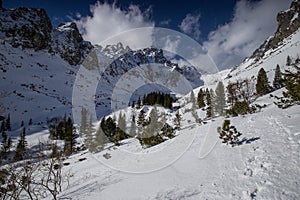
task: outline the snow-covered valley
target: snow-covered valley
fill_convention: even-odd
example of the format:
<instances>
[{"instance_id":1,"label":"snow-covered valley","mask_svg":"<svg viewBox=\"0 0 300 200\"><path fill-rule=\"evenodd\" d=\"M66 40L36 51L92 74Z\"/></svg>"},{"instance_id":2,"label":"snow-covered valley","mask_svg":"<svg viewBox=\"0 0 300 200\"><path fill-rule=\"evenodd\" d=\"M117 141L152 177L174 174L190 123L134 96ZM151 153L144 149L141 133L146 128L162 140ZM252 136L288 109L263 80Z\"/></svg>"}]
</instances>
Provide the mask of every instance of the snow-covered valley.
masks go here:
<instances>
[{"instance_id":1,"label":"snow-covered valley","mask_svg":"<svg viewBox=\"0 0 300 200\"><path fill-rule=\"evenodd\" d=\"M290 90L299 94L300 40L300 28L285 37L284 31L275 34L251 56L238 66L212 74L202 74L192 66L180 66L169 59L163 50L152 47L138 50L132 50L120 43L103 47L84 41L79 33L75 23L64 23L54 30L40 29L41 37L47 35L49 41L37 49L26 46L32 44L22 36L10 35L11 29L23 24L14 22L12 12L20 13L25 23L30 12L36 17L33 21L44 20L42 10L25 9L17 10L2 10L0 17L8 22L0 25L0 110L1 124L0 197L4 199L139 199L226 199L259 200L300 199L300 109L299 100L292 99ZM275 87L276 67L283 73L294 72L296 85L288 82L286 74L281 77L280 87ZM241 135L228 141L221 137L226 121L230 123L230 129ZM267 92L258 94L259 73L263 70L267 79ZM167 96L169 79L178 80L174 87L190 91L187 95L174 91ZM241 82L241 90L232 99L228 85ZM218 87L223 82L224 105L219 112ZM139 87L148 76L154 83L161 78L167 78L165 82ZM145 100L146 95L154 91L158 92L152 96L160 105L153 105ZM291 9L282 13L297 12L291 17L293 23L299 21L298 13L300 9ZM21 139L26 136L26 140L21 158L16 156L17 150L22 144ZM243 106L233 109L234 105L242 102L247 104L247 110L242 114ZM145 135L149 133L155 138L148 144ZM200 94L204 95L203 106L199 104ZM5 149L8 143L7 138L12 139L9 148ZM144 67L148 70L140 71L133 71ZM272 46L276 39L281 41ZM288 106L280 108L281 103ZM281 33L284 37L277 39Z\"/></svg>"}]
</instances>

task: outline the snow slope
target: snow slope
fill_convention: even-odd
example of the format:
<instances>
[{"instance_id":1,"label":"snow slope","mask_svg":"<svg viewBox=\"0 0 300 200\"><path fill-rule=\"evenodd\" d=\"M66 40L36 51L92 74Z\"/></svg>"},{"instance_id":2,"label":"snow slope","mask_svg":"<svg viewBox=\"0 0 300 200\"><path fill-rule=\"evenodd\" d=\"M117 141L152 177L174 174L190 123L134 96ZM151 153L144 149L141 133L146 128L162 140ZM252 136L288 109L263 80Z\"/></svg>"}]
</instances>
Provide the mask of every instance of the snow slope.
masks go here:
<instances>
[{"instance_id":1,"label":"snow slope","mask_svg":"<svg viewBox=\"0 0 300 200\"><path fill-rule=\"evenodd\" d=\"M157 148L142 149L136 139L127 139L118 149L111 147L94 155L88 153L81 155L75 155L67 160L72 164L64 167L64 171L69 171L75 176L71 178L71 185L60 195L61 199L193 199L300 199L299 189L300 179L300 126L296 124L300 119L299 105L283 110L278 108L272 103L273 99L266 96L256 102L260 104L268 104L267 108L258 113L240 117L230 118L232 122L249 142L233 148L221 143L215 129L222 124L222 118L218 118L213 121L201 126L195 124L178 132L178 136L171 141L160 144ZM182 148L181 144L188 144L192 139L192 144L183 151L183 155L169 165L155 169L170 158L174 158ZM124 151L134 152L136 160L128 160L129 156L124 157ZM121 169L136 169L136 172L125 172ZM142 165L145 173L137 173ZM110 154L111 158L107 160L102 155ZM83 157L88 158L82 162L77 161ZM148 156L152 153L158 152L157 156ZM113 169L116 165L121 171ZM185 121L189 120L188 116L184 116ZM155 171L146 173L148 169Z\"/></svg>"}]
</instances>

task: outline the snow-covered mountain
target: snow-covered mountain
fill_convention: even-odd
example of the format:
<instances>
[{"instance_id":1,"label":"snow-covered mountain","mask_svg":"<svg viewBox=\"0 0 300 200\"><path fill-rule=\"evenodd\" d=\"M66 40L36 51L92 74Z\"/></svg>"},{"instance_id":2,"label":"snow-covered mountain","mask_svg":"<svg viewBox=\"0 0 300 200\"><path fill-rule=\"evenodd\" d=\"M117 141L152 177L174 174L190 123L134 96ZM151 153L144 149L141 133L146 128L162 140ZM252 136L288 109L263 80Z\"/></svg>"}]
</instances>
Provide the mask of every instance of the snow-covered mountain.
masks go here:
<instances>
[{"instance_id":1,"label":"snow-covered mountain","mask_svg":"<svg viewBox=\"0 0 300 200\"><path fill-rule=\"evenodd\" d=\"M110 101L114 85L122 75L131 69L140 65L151 63L157 63L169 70L174 69L185 76L191 83L192 87L197 87L203 84L199 73L193 66L188 66L180 67L165 57L163 50L152 48L148 48L134 51L127 47L123 47L122 43L109 45L105 47L97 46L92 46L90 42L84 41L75 23L62 23L56 29L52 30L52 25L44 9L24 8L8 9L2 8L0 12L0 50L1 58L0 62L1 72L1 83L0 87L1 93L1 115L5 115L10 114L17 127L21 120L28 121L30 117L37 123L44 123L47 118L62 116L64 112L70 115L71 111L73 84L76 78L77 72L81 66L93 70L99 74L100 80L98 89L95 94L97 114L99 117L110 113ZM157 87L153 85L149 86L136 93L135 100L149 91L164 90L164 87ZM96 57L96 63L91 64L88 60L89 57ZM99 72L100 68L105 68L105 71Z\"/></svg>"},{"instance_id":2,"label":"snow-covered mountain","mask_svg":"<svg viewBox=\"0 0 300 200\"><path fill-rule=\"evenodd\" d=\"M102 151L95 153L83 151L70 156L63 161L62 172L64 176L63 191L57 196L61 199L227 199L241 199L245 200L264 199L300 199L300 153L300 105L295 105L286 109L280 109L273 102L277 100L273 96L282 96L285 87L266 95L253 99L252 105L258 105L261 109L254 113L235 117L217 117L213 119L206 119L201 123L196 122L189 93L178 100L181 106L178 112L182 114L181 128L175 131L176 137L150 148L143 148L136 137L122 140L119 147L109 142ZM96 46L92 49L86 48L82 55L90 51L82 65L70 65L61 52L67 52L67 43L60 43L58 38L70 37L63 31L77 31L73 24L61 24L58 32L52 31L49 48L38 50L26 47L21 48L13 47L12 41L4 41L5 37L1 39L0 52L1 76L1 107L4 113L11 113L13 121L28 120L31 116L34 122L43 121L47 117L61 116L72 109L72 90L75 83L75 77L82 68L91 74L101 74L96 90L96 110L104 115L118 116L120 112L125 113L128 128L133 115L137 116L141 109L145 110L147 118L154 107L148 106L139 109L127 108L111 113L110 103L114 87L126 72L142 65L155 62L160 64L170 71L180 67L166 59L162 50L150 48L133 51L128 47L124 47L121 43L104 47ZM188 66L177 70L193 83L195 95L202 88L215 88L218 81L222 80L226 86L230 82L247 79L255 83L259 69L264 68L271 83L273 79L276 65L283 71L292 66L287 66L287 57L291 57L291 62L299 67L300 39L299 18L297 13L300 7L300 0L292 2L291 9L281 13L279 18L287 18L284 24L290 24L285 28L280 20L278 31L251 56L238 66L212 75L203 75L204 86L197 87L202 84L198 74L192 76L194 69ZM222 143L217 132L225 119L229 119L242 135L241 144L234 147ZM40 141L46 141L49 137L48 130L27 135L28 144L33 147ZM168 123L174 125L175 112L158 106L158 115L165 115ZM145 86L135 98L147 91L165 89ZM205 109L196 109L195 111L200 118L205 118ZM74 47L90 45L79 39ZM93 79L83 77L83 82L87 83ZM89 90L85 83L79 90ZM100 125L97 121L95 128Z\"/></svg>"}]
</instances>

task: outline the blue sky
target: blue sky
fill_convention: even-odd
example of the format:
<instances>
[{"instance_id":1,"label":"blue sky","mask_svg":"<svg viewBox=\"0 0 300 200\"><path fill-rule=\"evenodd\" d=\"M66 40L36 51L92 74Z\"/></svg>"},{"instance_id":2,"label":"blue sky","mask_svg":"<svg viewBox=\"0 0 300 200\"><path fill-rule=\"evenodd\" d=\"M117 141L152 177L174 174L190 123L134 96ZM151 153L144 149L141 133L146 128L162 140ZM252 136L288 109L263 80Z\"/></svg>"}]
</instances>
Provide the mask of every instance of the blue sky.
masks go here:
<instances>
[{"instance_id":1,"label":"blue sky","mask_svg":"<svg viewBox=\"0 0 300 200\"><path fill-rule=\"evenodd\" d=\"M201 30L201 34L199 38L200 41L204 41L207 37L208 33L216 29L218 25L229 22L233 15L233 10L237 0L214 1L212 0L200 0L178 1L156 0L128 0L124 1L116 1L116 5L122 9L126 10L131 4L139 6L142 12L150 8L151 10L150 16L151 21L154 21L156 26L169 28L180 31L179 25L186 16L187 14L200 15ZM53 0L49 1L45 0L4 0L3 3L4 7L11 8L22 6L44 8L50 17L55 28L58 24L64 21L70 21L70 17L76 18L76 14L80 14L82 16L91 15L90 10L90 6L95 4L97 0L59 0L61 1ZM99 1L102 2L107 2L112 5L115 1Z\"/></svg>"},{"instance_id":2,"label":"blue sky","mask_svg":"<svg viewBox=\"0 0 300 200\"><path fill-rule=\"evenodd\" d=\"M265 41L265 39L274 34L277 27L276 17L278 12L285 10L290 6L292 0L203 0L174 1L158 0L134 0L114 1L108 0L104 1L86 0L54 0L50 1L46 0L3 0L3 6L7 8L20 7L20 6L31 7L44 8L48 14L55 28L63 21L75 21L77 24L85 40L90 41L95 44L112 36L131 29L142 27L162 27L167 28L184 33L191 37L197 41L208 50L210 56L219 68L219 69L230 68L240 63Z\"/></svg>"}]
</instances>

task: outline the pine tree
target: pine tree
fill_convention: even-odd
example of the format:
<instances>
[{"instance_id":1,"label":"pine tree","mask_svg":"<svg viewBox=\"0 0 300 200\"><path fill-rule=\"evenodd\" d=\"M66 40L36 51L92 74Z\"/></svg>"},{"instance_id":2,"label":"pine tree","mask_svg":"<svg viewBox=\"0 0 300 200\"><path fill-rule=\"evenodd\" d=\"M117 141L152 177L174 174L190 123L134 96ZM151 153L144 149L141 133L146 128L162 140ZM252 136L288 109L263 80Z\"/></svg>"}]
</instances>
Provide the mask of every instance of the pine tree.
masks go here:
<instances>
[{"instance_id":1,"label":"pine tree","mask_svg":"<svg viewBox=\"0 0 300 200\"><path fill-rule=\"evenodd\" d=\"M233 83L229 82L226 88L227 89L228 101L230 103L231 107L235 105L233 104L238 100L237 93L237 88L236 88L238 83Z\"/></svg>"},{"instance_id":2,"label":"pine tree","mask_svg":"<svg viewBox=\"0 0 300 200\"><path fill-rule=\"evenodd\" d=\"M203 91L201 88L198 93L198 97L197 100L199 108L201 108L205 107L204 96L205 96Z\"/></svg>"},{"instance_id":3,"label":"pine tree","mask_svg":"<svg viewBox=\"0 0 300 200\"><path fill-rule=\"evenodd\" d=\"M112 119L114 118L108 117L107 119L103 119L101 125L101 127L104 133L112 143L114 141L114 137L116 133L117 129L117 126L115 120Z\"/></svg>"},{"instance_id":4,"label":"pine tree","mask_svg":"<svg viewBox=\"0 0 300 200\"><path fill-rule=\"evenodd\" d=\"M144 126L145 124L145 111L142 109L139 113L138 117L138 121L137 122L138 126Z\"/></svg>"},{"instance_id":5,"label":"pine tree","mask_svg":"<svg viewBox=\"0 0 300 200\"><path fill-rule=\"evenodd\" d=\"M180 128L181 122L181 116L178 110L175 115L174 124L175 124L175 128L178 129Z\"/></svg>"},{"instance_id":6,"label":"pine tree","mask_svg":"<svg viewBox=\"0 0 300 200\"><path fill-rule=\"evenodd\" d=\"M290 56L287 56L286 65L289 66L290 66L292 61L291 60Z\"/></svg>"},{"instance_id":7,"label":"pine tree","mask_svg":"<svg viewBox=\"0 0 300 200\"><path fill-rule=\"evenodd\" d=\"M6 130L3 130L1 136L2 134L2 147L0 153L1 160L3 159L7 159L7 150L8 152L7 145L7 140L8 142L7 137L7 135L5 131Z\"/></svg>"},{"instance_id":8,"label":"pine tree","mask_svg":"<svg viewBox=\"0 0 300 200\"><path fill-rule=\"evenodd\" d=\"M81 118L80 129L80 133L83 135L87 134L87 109L83 107L82 106L81 113Z\"/></svg>"},{"instance_id":9,"label":"pine tree","mask_svg":"<svg viewBox=\"0 0 300 200\"><path fill-rule=\"evenodd\" d=\"M21 127L25 126L24 125L24 121L22 119L21 123Z\"/></svg>"},{"instance_id":10,"label":"pine tree","mask_svg":"<svg viewBox=\"0 0 300 200\"><path fill-rule=\"evenodd\" d=\"M219 82L216 88L215 93L216 97L215 95L215 103L214 107L216 112L217 113L221 116L222 116L226 113L224 112L226 103L225 96L225 91L224 86L222 81L219 81Z\"/></svg>"},{"instance_id":11,"label":"pine tree","mask_svg":"<svg viewBox=\"0 0 300 200\"><path fill-rule=\"evenodd\" d=\"M288 92L284 92L284 96L287 97L289 97L292 101L293 102L299 102L300 100L300 67L294 65L295 70L291 71L287 70L286 71L284 74L285 84L287 91Z\"/></svg>"},{"instance_id":12,"label":"pine tree","mask_svg":"<svg viewBox=\"0 0 300 200\"><path fill-rule=\"evenodd\" d=\"M133 113L130 127L129 135L133 137L136 135L136 123L135 116Z\"/></svg>"},{"instance_id":13,"label":"pine tree","mask_svg":"<svg viewBox=\"0 0 300 200\"><path fill-rule=\"evenodd\" d=\"M222 128L220 127L219 126L217 130L219 134L219 138L223 140L222 143L231 144L232 146L236 145L236 144L239 140L239 138L242 134L239 132L237 130L234 126L230 126L230 120L224 120Z\"/></svg>"},{"instance_id":14,"label":"pine tree","mask_svg":"<svg viewBox=\"0 0 300 200\"><path fill-rule=\"evenodd\" d=\"M273 85L274 89L278 89L283 87L283 82L282 73L281 73L279 65L277 65L275 70L275 74L273 82Z\"/></svg>"},{"instance_id":15,"label":"pine tree","mask_svg":"<svg viewBox=\"0 0 300 200\"><path fill-rule=\"evenodd\" d=\"M126 131L126 118L125 113L123 116L122 112L119 113L118 122L118 126L121 130Z\"/></svg>"},{"instance_id":16,"label":"pine tree","mask_svg":"<svg viewBox=\"0 0 300 200\"><path fill-rule=\"evenodd\" d=\"M138 132L139 136L141 134L143 134L143 127L146 125L145 120L145 111L142 109L139 114L138 117L137 126L138 124Z\"/></svg>"},{"instance_id":17,"label":"pine tree","mask_svg":"<svg viewBox=\"0 0 300 200\"><path fill-rule=\"evenodd\" d=\"M21 134L20 133L20 137L15 151L14 160L17 161L23 160L25 155L27 146L26 135L26 131L25 127L24 127Z\"/></svg>"},{"instance_id":18,"label":"pine tree","mask_svg":"<svg viewBox=\"0 0 300 200\"><path fill-rule=\"evenodd\" d=\"M5 122L5 120L2 120L1 127L1 132L4 131L6 131Z\"/></svg>"},{"instance_id":19,"label":"pine tree","mask_svg":"<svg viewBox=\"0 0 300 200\"><path fill-rule=\"evenodd\" d=\"M97 131L96 130L96 135L95 142L93 142L93 145L88 149L92 152L94 152L98 150L102 150L103 149L106 142L107 142L107 138L102 128L101 127L100 125ZM105 123L103 121L104 117L101 121L101 123Z\"/></svg>"},{"instance_id":20,"label":"pine tree","mask_svg":"<svg viewBox=\"0 0 300 200\"><path fill-rule=\"evenodd\" d=\"M205 92L206 98L206 103L207 105L211 105L211 94L209 90L207 88Z\"/></svg>"},{"instance_id":21,"label":"pine tree","mask_svg":"<svg viewBox=\"0 0 300 200\"><path fill-rule=\"evenodd\" d=\"M206 118L212 118L214 115L214 91L212 89L209 91L208 92L208 88L206 92L207 105L208 105L206 113Z\"/></svg>"},{"instance_id":22,"label":"pine tree","mask_svg":"<svg viewBox=\"0 0 300 200\"><path fill-rule=\"evenodd\" d=\"M150 137L157 134L161 128L160 124L158 123L158 119L157 108L155 107L150 111L149 116L149 123L145 130L145 134L144 137Z\"/></svg>"},{"instance_id":23,"label":"pine tree","mask_svg":"<svg viewBox=\"0 0 300 200\"><path fill-rule=\"evenodd\" d=\"M195 105L195 96L193 90L192 90L190 94L190 100L192 104L193 108Z\"/></svg>"},{"instance_id":24,"label":"pine tree","mask_svg":"<svg viewBox=\"0 0 300 200\"><path fill-rule=\"evenodd\" d=\"M136 102L136 107L138 110L141 106L141 100L139 96L137 103Z\"/></svg>"},{"instance_id":25,"label":"pine tree","mask_svg":"<svg viewBox=\"0 0 300 200\"><path fill-rule=\"evenodd\" d=\"M28 125L32 125L33 121L32 123L32 118L30 118L29 121Z\"/></svg>"},{"instance_id":26,"label":"pine tree","mask_svg":"<svg viewBox=\"0 0 300 200\"><path fill-rule=\"evenodd\" d=\"M5 127L6 125L6 130L9 131L11 131L11 125L10 118L10 114L8 114L8 116L6 120L6 123Z\"/></svg>"},{"instance_id":27,"label":"pine tree","mask_svg":"<svg viewBox=\"0 0 300 200\"><path fill-rule=\"evenodd\" d=\"M51 158L59 158L60 154L58 147L56 143L53 143L51 146L52 151L51 154Z\"/></svg>"},{"instance_id":28,"label":"pine tree","mask_svg":"<svg viewBox=\"0 0 300 200\"><path fill-rule=\"evenodd\" d=\"M260 96L267 94L270 90L270 88L266 72L265 71L263 68L261 68L258 73L256 87L256 93L259 97Z\"/></svg>"},{"instance_id":29,"label":"pine tree","mask_svg":"<svg viewBox=\"0 0 300 200\"><path fill-rule=\"evenodd\" d=\"M90 147L92 143L93 137L93 135L92 135L94 131L93 126L92 115L90 115L90 117L89 121L87 125L85 136L85 138L84 142L87 148L91 148Z\"/></svg>"},{"instance_id":30,"label":"pine tree","mask_svg":"<svg viewBox=\"0 0 300 200\"><path fill-rule=\"evenodd\" d=\"M75 150L75 146L76 142L74 128L73 123L70 117L69 117L66 124L65 142L64 147L64 151L67 156L71 155L74 151Z\"/></svg>"}]
</instances>

